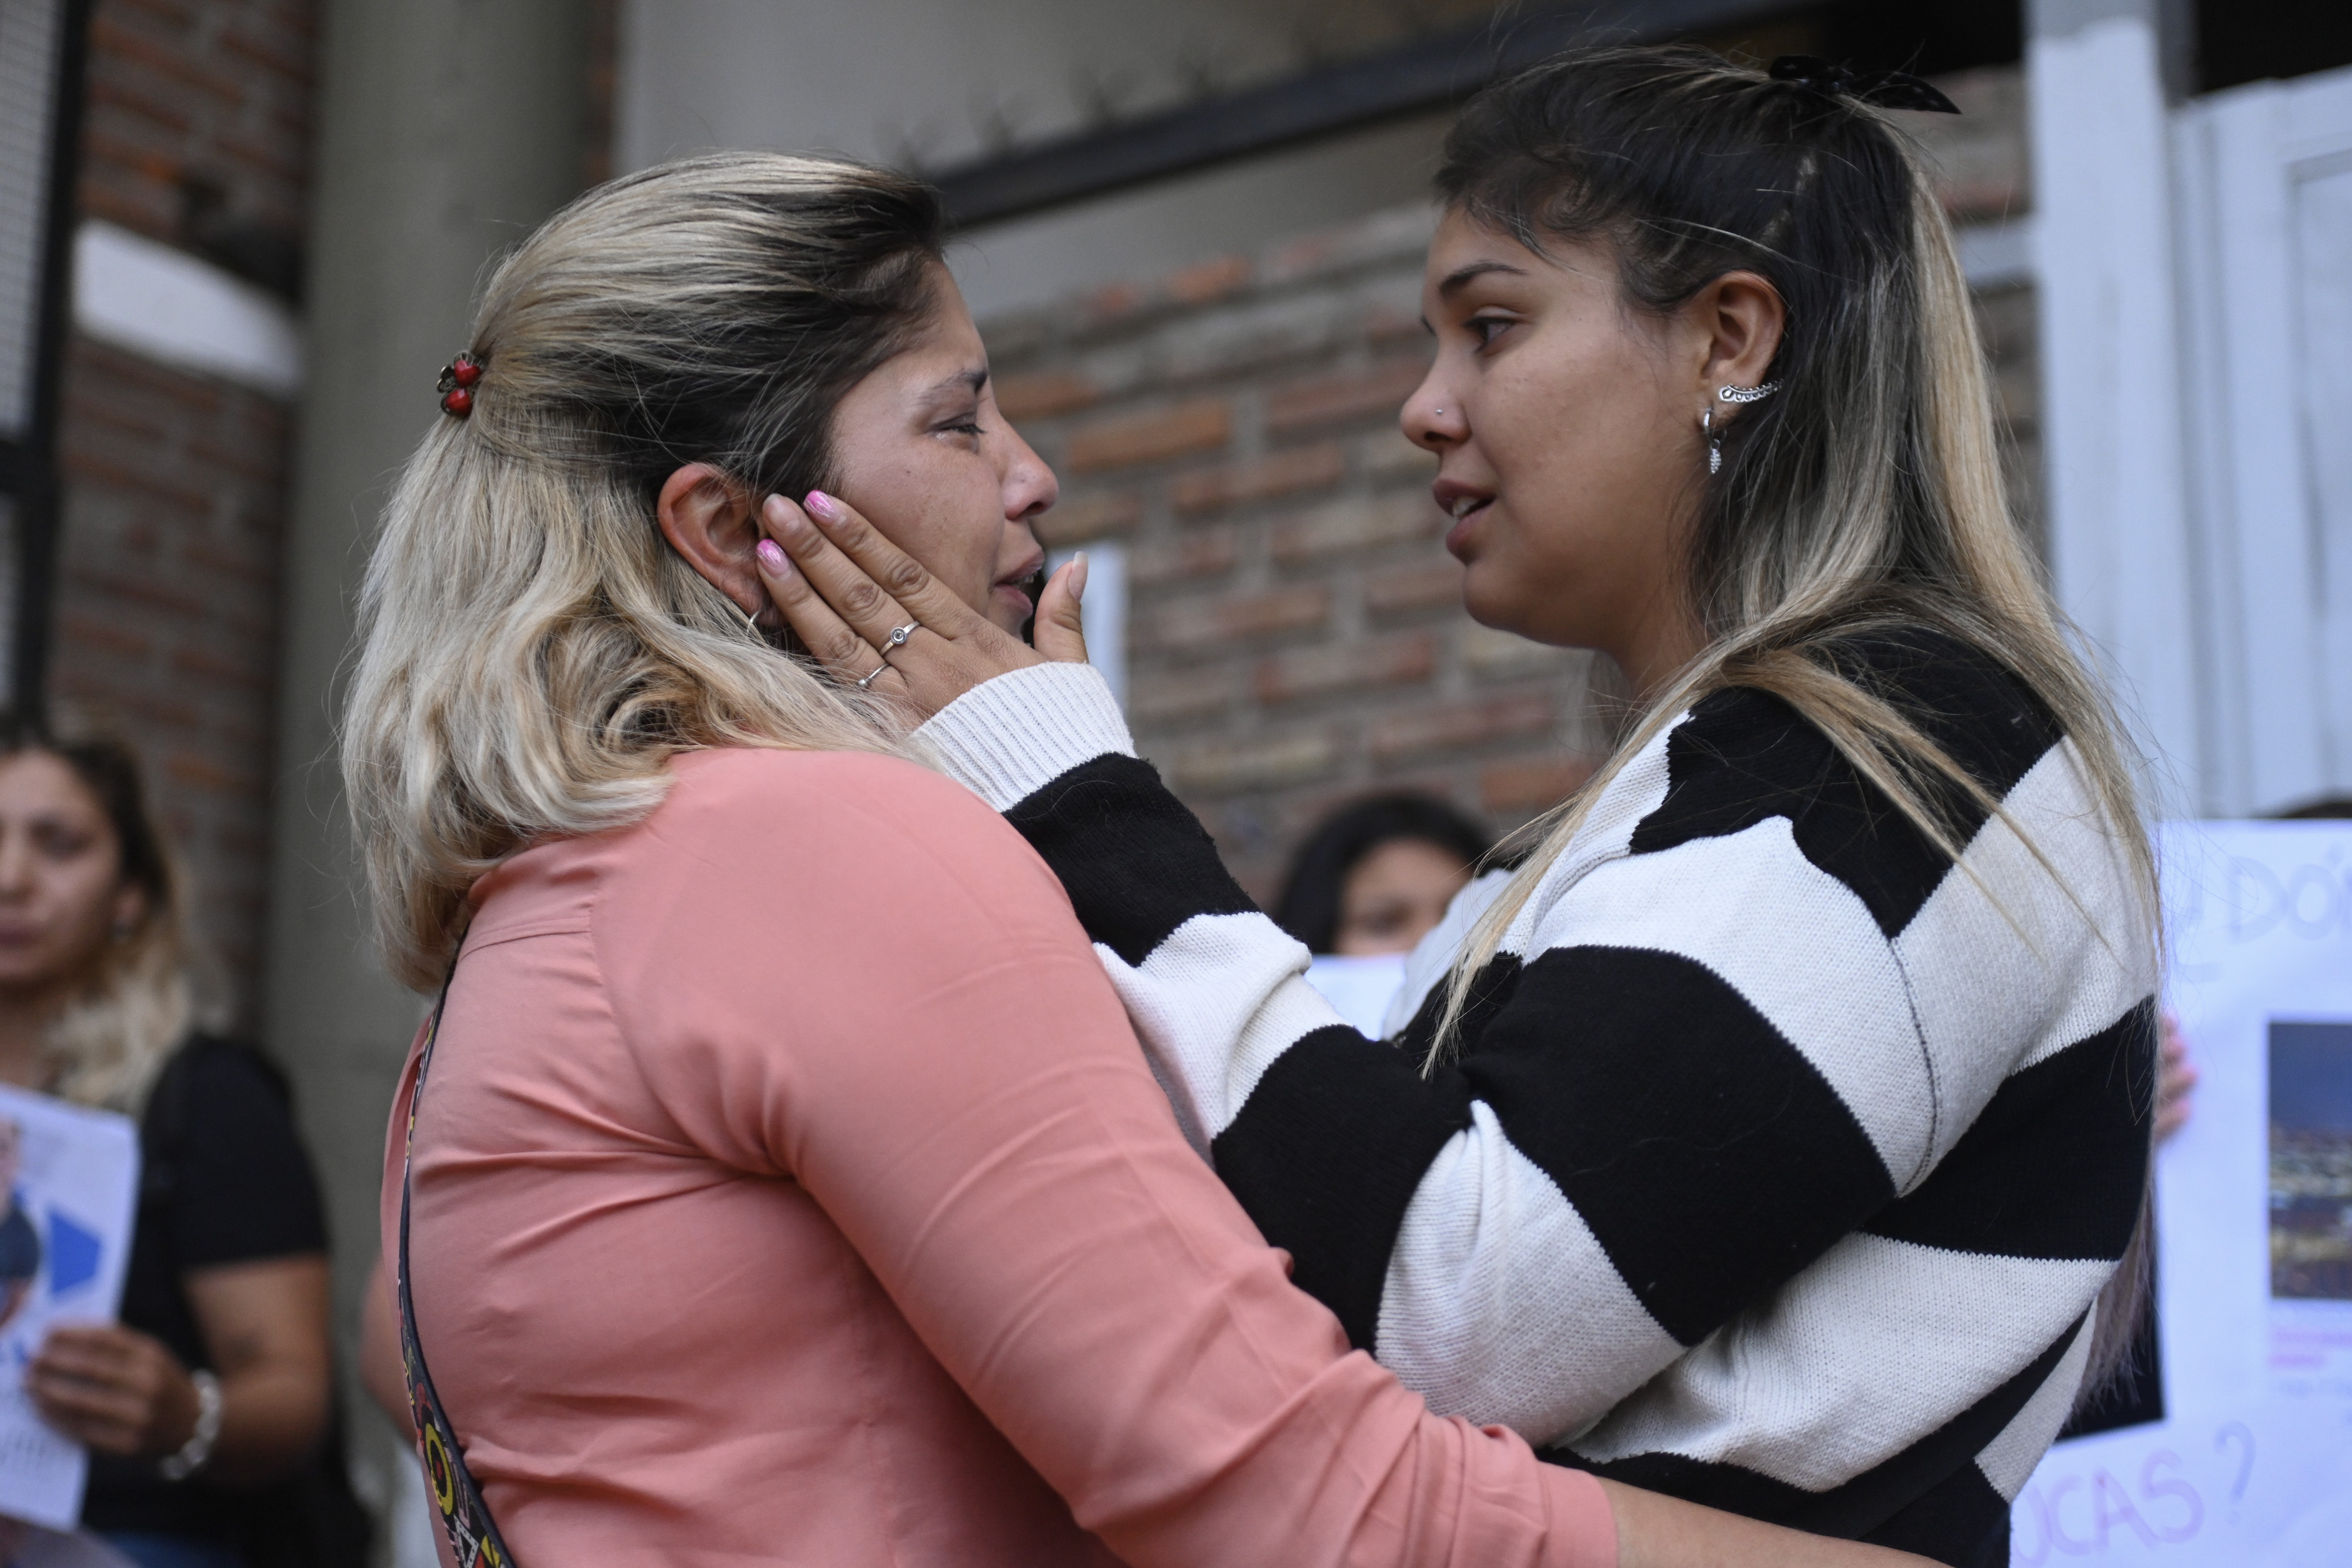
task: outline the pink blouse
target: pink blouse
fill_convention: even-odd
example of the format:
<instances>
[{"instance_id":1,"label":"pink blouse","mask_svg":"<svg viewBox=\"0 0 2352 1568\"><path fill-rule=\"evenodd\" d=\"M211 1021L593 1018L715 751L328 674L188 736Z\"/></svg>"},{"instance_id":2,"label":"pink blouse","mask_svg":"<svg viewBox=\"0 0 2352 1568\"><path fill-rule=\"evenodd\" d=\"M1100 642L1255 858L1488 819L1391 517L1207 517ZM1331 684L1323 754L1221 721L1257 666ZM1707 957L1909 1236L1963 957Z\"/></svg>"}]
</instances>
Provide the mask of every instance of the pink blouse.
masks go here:
<instances>
[{"instance_id":1,"label":"pink blouse","mask_svg":"<svg viewBox=\"0 0 2352 1568\"><path fill-rule=\"evenodd\" d=\"M1438 1417L1342 1336L1182 1137L1058 883L1012 829L961 787L907 763L867 756L736 750L682 756L667 801L635 827L520 852L480 882L417 1132L411 1263L422 1343L472 1469L520 1566L925 1565L1395 1563L1615 1568L1615 1535L1605 1495L1590 1477L1540 1464L1515 1435ZM412 1051L387 1147L383 1244L394 1249Z\"/></svg>"}]
</instances>

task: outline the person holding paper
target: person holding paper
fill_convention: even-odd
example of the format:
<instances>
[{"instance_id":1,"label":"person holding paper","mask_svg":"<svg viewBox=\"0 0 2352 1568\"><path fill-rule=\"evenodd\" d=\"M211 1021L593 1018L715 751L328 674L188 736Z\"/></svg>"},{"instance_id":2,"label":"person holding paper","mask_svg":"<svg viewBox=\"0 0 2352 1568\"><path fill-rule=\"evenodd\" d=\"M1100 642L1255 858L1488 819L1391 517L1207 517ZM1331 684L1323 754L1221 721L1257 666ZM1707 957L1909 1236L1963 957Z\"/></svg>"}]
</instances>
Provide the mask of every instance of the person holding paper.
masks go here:
<instances>
[{"instance_id":1,"label":"person holding paper","mask_svg":"<svg viewBox=\"0 0 2352 1568\"><path fill-rule=\"evenodd\" d=\"M107 738L51 737L15 725L0 727L0 1081L142 1116L144 1172L120 1323L55 1328L25 1374L40 1415L93 1452L82 1521L145 1568L268 1568L284 1508L265 1490L310 1460L327 1427L330 1377L325 1239L315 1179L293 1126L282 1083L257 1053L195 1029L187 977L181 877L129 747ZM33 1235L14 1209L0 1226L0 1279Z\"/></svg>"},{"instance_id":2,"label":"person holding paper","mask_svg":"<svg viewBox=\"0 0 2352 1568\"><path fill-rule=\"evenodd\" d=\"M931 714L919 738L1024 834L1068 890L1191 1135L1351 1337L1440 1406L1517 1431L1550 1457L1696 1500L1970 1564L2005 1561L2010 1504L2084 1388L2098 1385L2129 1336L2141 1280L2155 1042L2155 872L2117 719L2071 646L2003 492L1985 361L1947 219L1891 109L1952 110L1927 83L1791 56L1757 72L1696 47L1574 52L1486 89L1449 136L1422 302L1436 356L1401 423L1441 464L1434 487L1475 619L1541 642L1609 653L1636 695L1625 738L1517 870L1475 882L1409 962L1403 1047L1363 1038L1305 982L1307 956L1233 883L1206 834L1141 759L1076 634L1076 566L1045 590L1034 651L969 612L877 519L828 491L764 501L759 582L827 666Z\"/></svg>"}]
</instances>

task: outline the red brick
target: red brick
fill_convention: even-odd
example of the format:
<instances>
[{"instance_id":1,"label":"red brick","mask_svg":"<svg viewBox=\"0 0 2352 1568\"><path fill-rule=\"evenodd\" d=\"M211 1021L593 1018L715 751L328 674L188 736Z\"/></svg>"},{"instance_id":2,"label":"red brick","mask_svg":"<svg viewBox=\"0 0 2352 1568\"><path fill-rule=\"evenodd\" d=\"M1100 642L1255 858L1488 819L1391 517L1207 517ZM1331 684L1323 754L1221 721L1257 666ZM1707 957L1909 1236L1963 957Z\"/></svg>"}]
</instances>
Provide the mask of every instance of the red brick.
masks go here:
<instances>
[{"instance_id":1,"label":"red brick","mask_svg":"<svg viewBox=\"0 0 2352 1568\"><path fill-rule=\"evenodd\" d=\"M1591 759L1572 757L1549 757L1489 763L1479 773L1479 800L1485 810L1499 814L1538 813L1559 803L1591 777L1596 766Z\"/></svg>"},{"instance_id":2,"label":"red brick","mask_svg":"<svg viewBox=\"0 0 2352 1568\"><path fill-rule=\"evenodd\" d=\"M1232 410L1223 398L1204 398L1143 413L1124 415L1089 424L1071 434L1064 458L1072 472L1086 473L1151 463L1223 447L1232 435Z\"/></svg>"},{"instance_id":3,"label":"red brick","mask_svg":"<svg viewBox=\"0 0 2352 1568\"><path fill-rule=\"evenodd\" d=\"M1196 649L1320 627L1329 619L1329 592L1322 584L1311 584L1252 594L1193 600L1166 606L1145 622L1141 645L1173 650Z\"/></svg>"},{"instance_id":4,"label":"red brick","mask_svg":"<svg viewBox=\"0 0 2352 1568\"><path fill-rule=\"evenodd\" d=\"M1129 581L1139 588L1228 572L1239 560L1239 545L1235 531L1230 527L1193 528L1137 547L1129 557Z\"/></svg>"},{"instance_id":5,"label":"red brick","mask_svg":"<svg viewBox=\"0 0 2352 1568\"><path fill-rule=\"evenodd\" d=\"M1060 502L1032 524L1041 539L1055 549L1132 530L1143 515L1142 496L1135 490L1093 491Z\"/></svg>"},{"instance_id":6,"label":"red brick","mask_svg":"<svg viewBox=\"0 0 2352 1568\"><path fill-rule=\"evenodd\" d=\"M136 623L119 617L98 615L82 610L60 613L56 632L61 641L123 658L146 659L154 650L153 640L138 629Z\"/></svg>"},{"instance_id":7,"label":"red brick","mask_svg":"<svg viewBox=\"0 0 2352 1568\"><path fill-rule=\"evenodd\" d=\"M1328 774L1337 765L1340 752L1337 737L1328 730L1287 730L1234 741L1209 743L1179 750L1170 766L1172 781L1180 790L1220 793L1294 784Z\"/></svg>"},{"instance_id":8,"label":"red brick","mask_svg":"<svg viewBox=\"0 0 2352 1568\"><path fill-rule=\"evenodd\" d=\"M1398 568L1367 578L1362 587L1365 607L1375 614L1391 614L1460 605L1463 569L1449 558L1423 564Z\"/></svg>"},{"instance_id":9,"label":"red brick","mask_svg":"<svg viewBox=\"0 0 2352 1568\"><path fill-rule=\"evenodd\" d=\"M1296 650L1264 659L1257 666L1252 685L1259 702L1271 705L1371 687L1401 687L1427 682L1435 671L1436 642L1432 632L1422 632L1368 642L1328 644Z\"/></svg>"},{"instance_id":10,"label":"red brick","mask_svg":"<svg viewBox=\"0 0 2352 1568\"><path fill-rule=\"evenodd\" d=\"M1056 371L1003 377L993 382L998 409L1007 419L1017 422L1070 412L1097 401L1101 390L1091 378L1075 372Z\"/></svg>"},{"instance_id":11,"label":"red brick","mask_svg":"<svg viewBox=\"0 0 2352 1568\"><path fill-rule=\"evenodd\" d=\"M1277 563L1291 567L1326 557L1433 537L1443 532L1446 519L1427 496L1406 492L1371 500L1356 499L1335 503L1276 522L1270 532L1271 553Z\"/></svg>"},{"instance_id":12,"label":"red brick","mask_svg":"<svg viewBox=\"0 0 2352 1568\"><path fill-rule=\"evenodd\" d=\"M1346 469L1344 450L1334 442L1277 452L1252 461L1183 474L1171 484L1171 499L1178 511L1190 513L1323 487L1338 482Z\"/></svg>"},{"instance_id":13,"label":"red brick","mask_svg":"<svg viewBox=\"0 0 2352 1568\"><path fill-rule=\"evenodd\" d=\"M1085 297L1079 306L1079 314L1094 324L1107 324L1135 314L1141 308L1145 298L1141 289L1130 284L1121 283L1097 289Z\"/></svg>"},{"instance_id":14,"label":"red brick","mask_svg":"<svg viewBox=\"0 0 2352 1568\"><path fill-rule=\"evenodd\" d=\"M1210 302L1234 292L1247 282L1252 270L1247 257L1231 255L1199 263L1174 273L1166 280L1166 291L1171 298L1182 304L1196 305Z\"/></svg>"},{"instance_id":15,"label":"red brick","mask_svg":"<svg viewBox=\"0 0 2352 1568\"><path fill-rule=\"evenodd\" d=\"M1423 354L1410 358L1390 360L1366 368L1296 381L1268 392L1265 412L1269 430L1281 434L1378 414L1393 422L1404 401L1427 374L1429 356Z\"/></svg>"},{"instance_id":16,"label":"red brick","mask_svg":"<svg viewBox=\"0 0 2352 1568\"><path fill-rule=\"evenodd\" d=\"M1129 695L1129 712L1139 725L1171 724L1202 717L1229 709L1234 702L1234 684L1231 671L1224 668L1139 674L1132 679Z\"/></svg>"},{"instance_id":17,"label":"red brick","mask_svg":"<svg viewBox=\"0 0 2352 1568\"><path fill-rule=\"evenodd\" d=\"M1369 743L1374 758L1381 761L1477 747L1500 739L1549 731L1558 727L1559 714L1557 701L1548 694L1520 693L1473 701L1425 706L1387 715L1372 725Z\"/></svg>"}]
</instances>

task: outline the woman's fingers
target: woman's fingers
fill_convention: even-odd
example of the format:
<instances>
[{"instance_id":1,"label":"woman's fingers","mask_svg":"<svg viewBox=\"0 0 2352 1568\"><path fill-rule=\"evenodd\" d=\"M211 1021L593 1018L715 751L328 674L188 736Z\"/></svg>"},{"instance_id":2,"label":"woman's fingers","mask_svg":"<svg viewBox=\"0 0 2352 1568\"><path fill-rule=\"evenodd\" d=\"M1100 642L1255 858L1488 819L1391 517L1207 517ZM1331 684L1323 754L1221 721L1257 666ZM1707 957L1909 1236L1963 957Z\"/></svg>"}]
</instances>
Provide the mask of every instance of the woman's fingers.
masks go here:
<instances>
[{"instance_id":1,"label":"woman's fingers","mask_svg":"<svg viewBox=\"0 0 2352 1568\"><path fill-rule=\"evenodd\" d=\"M1087 561L1083 553L1058 570L1044 587L1037 604L1033 639L1037 652L1052 662L1087 663L1081 604L1087 571Z\"/></svg>"},{"instance_id":2,"label":"woman's fingers","mask_svg":"<svg viewBox=\"0 0 2352 1568\"><path fill-rule=\"evenodd\" d=\"M768 536L754 549L761 580L772 600L812 653L838 678L855 682L882 667L871 688L907 698L917 714L929 717L970 688L1005 671L1040 663L1039 654L990 622L837 500L813 492L810 503L827 519L822 530L810 515L780 496L762 505L761 520ZM894 643L893 633L910 623L920 631Z\"/></svg>"},{"instance_id":3,"label":"woman's fingers","mask_svg":"<svg viewBox=\"0 0 2352 1568\"><path fill-rule=\"evenodd\" d=\"M788 509L791 502L772 500L763 511L763 520L772 517L772 528L781 528L776 538L797 569L852 630L874 643L884 643L894 626L904 623L904 608L803 517L795 518Z\"/></svg>"},{"instance_id":4,"label":"woman's fingers","mask_svg":"<svg viewBox=\"0 0 2352 1568\"><path fill-rule=\"evenodd\" d=\"M764 587L803 647L836 678L855 685L884 663L875 646L840 617L772 538L761 540L753 554ZM870 681L868 688L893 689L895 675L887 673Z\"/></svg>"},{"instance_id":5,"label":"woman's fingers","mask_svg":"<svg viewBox=\"0 0 2352 1568\"><path fill-rule=\"evenodd\" d=\"M803 514L880 594L935 633L952 638L966 634L982 618L844 501L821 491L811 491ZM835 580L850 587L846 573L816 577L818 588L831 598ZM905 622L903 617L878 629L884 633ZM848 618L862 630L867 629L853 612ZM847 612L851 608L835 600L836 607Z\"/></svg>"}]
</instances>

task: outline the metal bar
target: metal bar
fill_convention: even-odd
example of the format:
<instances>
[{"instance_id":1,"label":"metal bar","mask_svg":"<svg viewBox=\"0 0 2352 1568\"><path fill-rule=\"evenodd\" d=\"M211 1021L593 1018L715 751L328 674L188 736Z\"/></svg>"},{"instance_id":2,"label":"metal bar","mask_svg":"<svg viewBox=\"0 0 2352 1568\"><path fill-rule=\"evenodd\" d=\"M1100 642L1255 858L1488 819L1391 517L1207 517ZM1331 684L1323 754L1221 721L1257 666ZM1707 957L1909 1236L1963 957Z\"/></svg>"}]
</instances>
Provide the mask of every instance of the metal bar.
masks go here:
<instances>
[{"instance_id":1,"label":"metal bar","mask_svg":"<svg viewBox=\"0 0 2352 1568\"><path fill-rule=\"evenodd\" d=\"M1445 29L1365 57L1308 70L1276 82L1212 98L1113 126L1075 132L1019 151L948 169L934 177L952 220L961 229L995 223L1210 166L1458 103L1497 78L1533 64L1578 41L1601 37L1630 43L1658 42L1802 9L1806 0L1587 0L1502 22L1489 20Z\"/></svg>"},{"instance_id":2,"label":"metal bar","mask_svg":"<svg viewBox=\"0 0 2352 1568\"><path fill-rule=\"evenodd\" d=\"M18 717L37 724L46 721L61 497L58 450L65 352L71 328L71 265L93 0L64 0L52 110L48 200L46 216L32 417L19 455L16 534L17 570L9 681L11 705Z\"/></svg>"}]
</instances>

